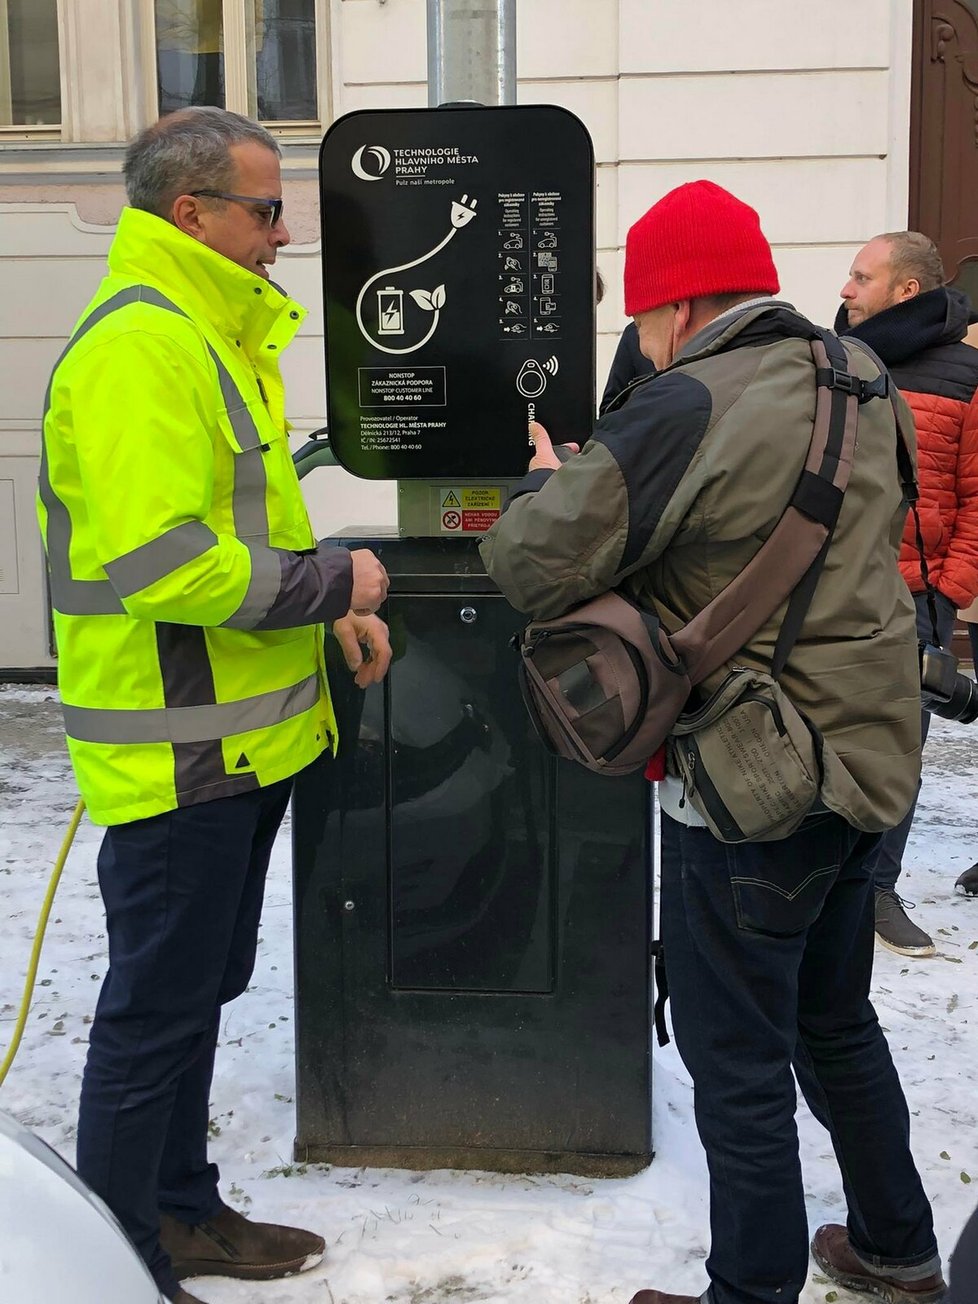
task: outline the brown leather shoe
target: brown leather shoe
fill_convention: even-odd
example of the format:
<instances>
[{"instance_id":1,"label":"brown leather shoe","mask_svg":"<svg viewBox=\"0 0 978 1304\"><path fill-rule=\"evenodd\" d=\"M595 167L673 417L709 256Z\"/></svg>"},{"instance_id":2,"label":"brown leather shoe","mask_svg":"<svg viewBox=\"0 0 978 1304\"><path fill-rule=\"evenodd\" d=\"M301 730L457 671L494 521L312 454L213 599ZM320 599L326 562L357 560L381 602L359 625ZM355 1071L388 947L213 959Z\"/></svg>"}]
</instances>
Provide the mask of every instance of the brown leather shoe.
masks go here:
<instances>
[{"instance_id":1,"label":"brown leather shoe","mask_svg":"<svg viewBox=\"0 0 978 1304\"><path fill-rule=\"evenodd\" d=\"M178 1279L202 1275L215 1275L260 1280L285 1277L316 1266L322 1259L325 1247L323 1238L311 1232L289 1227L251 1221L225 1205L213 1218L198 1225L187 1225L165 1214L160 1214L162 1247L170 1256L174 1273Z\"/></svg>"},{"instance_id":2,"label":"brown leather shoe","mask_svg":"<svg viewBox=\"0 0 978 1304\"><path fill-rule=\"evenodd\" d=\"M632 1297L630 1304L699 1304L698 1297L671 1294L652 1289L640 1291Z\"/></svg>"},{"instance_id":3,"label":"brown leather shoe","mask_svg":"<svg viewBox=\"0 0 978 1304\"><path fill-rule=\"evenodd\" d=\"M811 1246L813 1257L821 1269L835 1282L851 1290L875 1295L890 1304L937 1304L945 1299L946 1285L939 1272L918 1281L902 1281L872 1272L857 1256L850 1245L847 1230L843 1225L823 1225L816 1231Z\"/></svg>"},{"instance_id":4,"label":"brown leather shoe","mask_svg":"<svg viewBox=\"0 0 978 1304\"><path fill-rule=\"evenodd\" d=\"M170 1297L172 1304L205 1304L201 1300L185 1291L180 1288L176 1294Z\"/></svg>"}]
</instances>

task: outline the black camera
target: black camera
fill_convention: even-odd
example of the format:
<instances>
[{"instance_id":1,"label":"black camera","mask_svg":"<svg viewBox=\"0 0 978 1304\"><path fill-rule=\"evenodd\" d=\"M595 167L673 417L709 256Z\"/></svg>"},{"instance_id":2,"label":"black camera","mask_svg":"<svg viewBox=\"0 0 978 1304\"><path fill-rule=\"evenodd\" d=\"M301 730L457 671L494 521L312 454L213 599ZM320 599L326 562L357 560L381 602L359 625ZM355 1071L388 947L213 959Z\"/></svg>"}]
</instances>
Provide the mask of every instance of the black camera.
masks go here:
<instances>
[{"instance_id":1,"label":"black camera","mask_svg":"<svg viewBox=\"0 0 978 1304\"><path fill-rule=\"evenodd\" d=\"M967 723L974 722L978 716L978 685L968 677L958 672L958 658L947 651L928 643L918 643L922 704L925 709L946 719Z\"/></svg>"}]
</instances>

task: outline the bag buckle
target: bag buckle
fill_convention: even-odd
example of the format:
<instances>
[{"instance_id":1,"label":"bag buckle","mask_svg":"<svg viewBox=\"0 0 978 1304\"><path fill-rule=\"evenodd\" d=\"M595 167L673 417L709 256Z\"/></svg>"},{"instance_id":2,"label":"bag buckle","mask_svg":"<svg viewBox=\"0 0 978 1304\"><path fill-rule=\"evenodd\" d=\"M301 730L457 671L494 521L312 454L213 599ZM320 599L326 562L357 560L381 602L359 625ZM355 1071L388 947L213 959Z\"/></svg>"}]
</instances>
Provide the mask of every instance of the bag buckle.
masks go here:
<instances>
[{"instance_id":1,"label":"bag buckle","mask_svg":"<svg viewBox=\"0 0 978 1304\"><path fill-rule=\"evenodd\" d=\"M875 398L887 398L889 394L889 374L884 371L871 381L865 380L848 371L833 366L817 370L816 383L821 386L855 396L861 405Z\"/></svg>"}]
</instances>

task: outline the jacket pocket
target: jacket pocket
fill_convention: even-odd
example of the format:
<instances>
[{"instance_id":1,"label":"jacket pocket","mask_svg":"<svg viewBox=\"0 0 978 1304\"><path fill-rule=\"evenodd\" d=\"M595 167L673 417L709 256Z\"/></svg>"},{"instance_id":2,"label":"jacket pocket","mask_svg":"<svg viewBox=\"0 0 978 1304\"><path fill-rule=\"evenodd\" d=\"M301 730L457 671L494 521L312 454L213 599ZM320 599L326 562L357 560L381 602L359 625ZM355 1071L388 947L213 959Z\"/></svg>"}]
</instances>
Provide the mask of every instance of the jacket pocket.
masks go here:
<instances>
[{"instance_id":1,"label":"jacket pocket","mask_svg":"<svg viewBox=\"0 0 978 1304\"><path fill-rule=\"evenodd\" d=\"M235 533L243 541L269 544L276 547L296 549L312 546L313 538L285 432L274 427L260 402L253 402L246 405L255 430L245 439L240 439L226 413L221 416L220 427L231 454L232 482L229 494Z\"/></svg>"}]
</instances>

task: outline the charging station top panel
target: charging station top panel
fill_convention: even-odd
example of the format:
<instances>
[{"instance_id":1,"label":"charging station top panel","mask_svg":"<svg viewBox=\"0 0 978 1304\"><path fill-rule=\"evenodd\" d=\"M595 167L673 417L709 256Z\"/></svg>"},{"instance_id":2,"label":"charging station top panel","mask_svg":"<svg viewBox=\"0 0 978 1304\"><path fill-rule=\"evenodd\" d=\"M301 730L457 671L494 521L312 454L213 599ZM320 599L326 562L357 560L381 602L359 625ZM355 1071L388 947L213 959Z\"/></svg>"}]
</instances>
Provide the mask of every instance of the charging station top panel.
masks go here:
<instances>
[{"instance_id":1,"label":"charging station top panel","mask_svg":"<svg viewBox=\"0 0 978 1304\"><path fill-rule=\"evenodd\" d=\"M581 121L554 105L358 111L339 119L325 135L320 154L320 177L329 435L337 460L352 473L367 479L512 478L523 474L529 457L527 419L539 419L557 440L585 442L594 418L594 168L592 143Z\"/></svg>"}]
</instances>

